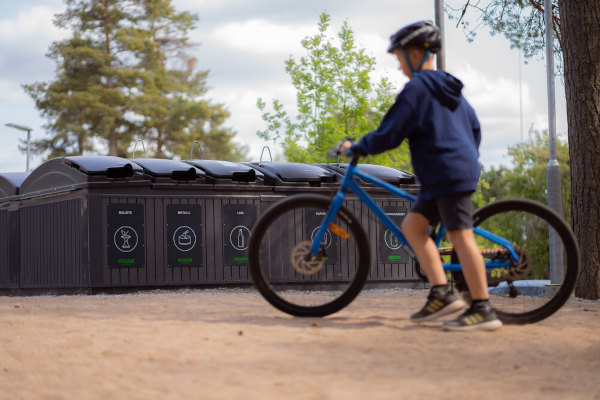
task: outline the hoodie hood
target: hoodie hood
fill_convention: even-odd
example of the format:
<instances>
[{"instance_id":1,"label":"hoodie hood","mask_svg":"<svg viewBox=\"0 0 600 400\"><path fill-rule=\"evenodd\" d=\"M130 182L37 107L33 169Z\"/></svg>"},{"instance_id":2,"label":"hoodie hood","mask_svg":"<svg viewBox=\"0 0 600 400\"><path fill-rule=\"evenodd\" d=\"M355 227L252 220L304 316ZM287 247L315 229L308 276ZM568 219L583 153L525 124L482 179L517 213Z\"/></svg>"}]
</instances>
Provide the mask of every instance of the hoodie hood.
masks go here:
<instances>
[{"instance_id":1,"label":"hoodie hood","mask_svg":"<svg viewBox=\"0 0 600 400\"><path fill-rule=\"evenodd\" d=\"M453 111L457 108L461 100L461 93L463 86L462 82L448 73L443 71L426 70L421 72L415 76L416 79L420 79L433 96L437 98L442 105Z\"/></svg>"}]
</instances>

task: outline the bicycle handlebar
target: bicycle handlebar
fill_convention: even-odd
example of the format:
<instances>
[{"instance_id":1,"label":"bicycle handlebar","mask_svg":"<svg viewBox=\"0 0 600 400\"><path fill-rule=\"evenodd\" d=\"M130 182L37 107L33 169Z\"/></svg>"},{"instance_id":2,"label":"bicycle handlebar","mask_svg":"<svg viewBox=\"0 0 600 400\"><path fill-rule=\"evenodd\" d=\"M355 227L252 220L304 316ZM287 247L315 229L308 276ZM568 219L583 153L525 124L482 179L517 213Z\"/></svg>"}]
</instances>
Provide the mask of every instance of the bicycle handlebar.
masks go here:
<instances>
[{"instance_id":1,"label":"bicycle handlebar","mask_svg":"<svg viewBox=\"0 0 600 400\"><path fill-rule=\"evenodd\" d=\"M333 158L334 158L340 155L340 150L343 143L347 140L354 142L354 139L350 138L346 138L338 143L335 147L327 151L327 156ZM345 156L348 158L352 158L350 162L352 165L356 165L360 157L358 154L353 153L351 149L347 149Z\"/></svg>"}]
</instances>

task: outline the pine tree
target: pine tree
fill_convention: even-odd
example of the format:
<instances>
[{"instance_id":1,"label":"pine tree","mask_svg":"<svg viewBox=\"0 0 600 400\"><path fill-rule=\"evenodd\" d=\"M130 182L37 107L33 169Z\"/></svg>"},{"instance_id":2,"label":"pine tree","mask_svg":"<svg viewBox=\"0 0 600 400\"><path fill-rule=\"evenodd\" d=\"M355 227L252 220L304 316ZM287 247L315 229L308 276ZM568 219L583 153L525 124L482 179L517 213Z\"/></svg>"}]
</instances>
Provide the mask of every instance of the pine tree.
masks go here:
<instances>
[{"instance_id":1,"label":"pine tree","mask_svg":"<svg viewBox=\"0 0 600 400\"><path fill-rule=\"evenodd\" d=\"M185 53L191 47L188 36L197 20L196 16L187 12L176 12L170 0L66 0L66 11L55 16L55 24L74 32L71 38L53 44L48 54L57 64L55 81L24 85L25 90L34 100L38 109L49 121L46 126L53 137L33 143L34 152L49 152L50 157L81 153L87 150L97 150L98 143L104 144L110 155L126 156L133 139L141 138L150 144L151 154L160 157L188 154L193 140L200 140L210 156L233 160L242 158L244 149L238 149L231 141L236 133L221 126L229 116L223 105L211 103L201 97L206 94L207 71L196 71L194 59Z\"/></svg>"}]
</instances>

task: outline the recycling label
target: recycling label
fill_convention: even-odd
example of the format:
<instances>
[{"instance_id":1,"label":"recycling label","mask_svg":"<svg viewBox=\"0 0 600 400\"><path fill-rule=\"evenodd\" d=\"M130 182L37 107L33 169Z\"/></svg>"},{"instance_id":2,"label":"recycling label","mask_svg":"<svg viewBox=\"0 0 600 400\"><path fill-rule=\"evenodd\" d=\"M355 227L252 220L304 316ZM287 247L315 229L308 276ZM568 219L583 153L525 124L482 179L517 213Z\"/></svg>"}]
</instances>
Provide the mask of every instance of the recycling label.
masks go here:
<instances>
[{"instance_id":1,"label":"recycling label","mask_svg":"<svg viewBox=\"0 0 600 400\"><path fill-rule=\"evenodd\" d=\"M109 268L118 267L145 267L144 228L144 206L141 204L107 204L107 259Z\"/></svg>"},{"instance_id":2,"label":"recycling label","mask_svg":"<svg viewBox=\"0 0 600 400\"><path fill-rule=\"evenodd\" d=\"M223 207L223 233L224 261L225 265L247 265L247 250L252 228L257 218L257 209L255 205L249 204L225 204Z\"/></svg>"},{"instance_id":3,"label":"recycling label","mask_svg":"<svg viewBox=\"0 0 600 400\"><path fill-rule=\"evenodd\" d=\"M390 264L407 264L409 261L409 256L400 240L386 227L380 223L379 226L379 263ZM401 224L408 211L407 207L399 206L385 206L381 208L387 216L392 220L398 228Z\"/></svg>"},{"instance_id":4,"label":"recycling label","mask_svg":"<svg viewBox=\"0 0 600 400\"><path fill-rule=\"evenodd\" d=\"M202 210L201 205L193 204L168 204L166 208L167 212L167 259L168 267L200 267L202 263Z\"/></svg>"},{"instance_id":5,"label":"recycling label","mask_svg":"<svg viewBox=\"0 0 600 400\"><path fill-rule=\"evenodd\" d=\"M326 213L326 211L319 209L307 209L305 212L305 225L306 239L312 241L317 234L323 219ZM337 236L332 233L330 229L326 229L324 236L321 241L321 248L325 253L325 264L338 264L338 243Z\"/></svg>"}]
</instances>

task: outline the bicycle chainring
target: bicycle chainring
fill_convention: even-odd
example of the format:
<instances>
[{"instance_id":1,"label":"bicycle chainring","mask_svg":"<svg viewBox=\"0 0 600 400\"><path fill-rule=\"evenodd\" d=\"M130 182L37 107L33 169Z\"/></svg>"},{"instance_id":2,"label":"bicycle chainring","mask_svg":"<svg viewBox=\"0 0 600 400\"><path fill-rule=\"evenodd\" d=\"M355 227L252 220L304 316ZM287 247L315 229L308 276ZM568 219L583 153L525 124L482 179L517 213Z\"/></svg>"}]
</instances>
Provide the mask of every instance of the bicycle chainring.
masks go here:
<instances>
[{"instance_id":1,"label":"bicycle chainring","mask_svg":"<svg viewBox=\"0 0 600 400\"><path fill-rule=\"evenodd\" d=\"M295 245L290 254L290 260L294 269L299 273L305 275L313 275L319 272L323 267L325 262L323 258L312 255L310 259L306 261L305 256L308 252L312 243L311 241L302 241Z\"/></svg>"}]
</instances>

